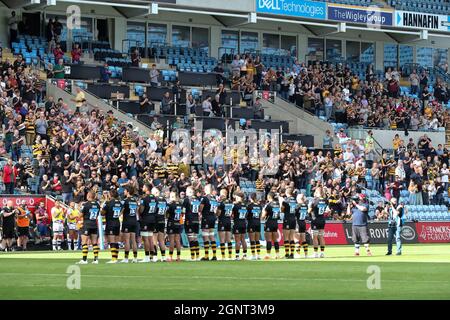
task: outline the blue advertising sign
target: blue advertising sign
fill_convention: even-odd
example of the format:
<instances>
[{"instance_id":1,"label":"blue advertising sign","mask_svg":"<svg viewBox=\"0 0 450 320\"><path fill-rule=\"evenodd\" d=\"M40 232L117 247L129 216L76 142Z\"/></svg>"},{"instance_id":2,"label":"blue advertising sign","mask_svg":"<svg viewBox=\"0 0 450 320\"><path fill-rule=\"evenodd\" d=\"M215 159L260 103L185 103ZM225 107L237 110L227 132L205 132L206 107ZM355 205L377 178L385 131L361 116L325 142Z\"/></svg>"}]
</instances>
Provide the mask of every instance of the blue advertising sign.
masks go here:
<instances>
[{"instance_id":1,"label":"blue advertising sign","mask_svg":"<svg viewBox=\"0 0 450 320\"><path fill-rule=\"evenodd\" d=\"M326 4L322 2L309 1L299 0L256 0L256 12L260 13L264 13L282 15L300 17L318 19L326 19Z\"/></svg>"},{"instance_id":2,"label":"blue advertising sign","mask_svg":"<svg viewBox=\"0 0 450 320\"><path fill-rule=\"evenodd\" d=\"M393 26L393 11L384 10L377 7L367 7L369 8L362 7L344 6L340 5L340 6L329 4L328 7L328 20L335 20L345 22L359 23L363 24L383 26Z\"/></svg>"}]
</instances>

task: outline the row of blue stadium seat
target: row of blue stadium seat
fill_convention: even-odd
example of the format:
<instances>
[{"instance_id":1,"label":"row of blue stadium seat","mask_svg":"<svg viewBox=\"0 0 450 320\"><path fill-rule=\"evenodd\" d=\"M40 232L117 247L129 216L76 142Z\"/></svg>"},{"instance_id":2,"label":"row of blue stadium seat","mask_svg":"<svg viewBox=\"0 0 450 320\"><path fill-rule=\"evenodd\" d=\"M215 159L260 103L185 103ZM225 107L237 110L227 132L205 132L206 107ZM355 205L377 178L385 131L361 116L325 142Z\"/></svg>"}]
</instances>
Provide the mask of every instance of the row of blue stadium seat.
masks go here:
<instances>
[{"instance_id":1,"label":"row of blue stadium seat","mask_svg":"<svg viewBox=\"0 0 450 320\"><path fill-rule=\"evenodd\" d=\"M105 58L105 62L108 63L109 66L118 66L123 67L127 66L131 64L131 60L127 58Z\"/></svg>"},{"instance_id":2,"label":"row of blue stadium seat","mask_svg":"<svg viewBox=\"0 0 450 320\"><path fill-rule=\"evenodd\" d=\"M114 66L108 65L108 70L111 71L111 78L121 78L123 72L122 67L118 66Z\"/></svg>"},{"instance_id":3,"label":"row of blue stadium seat","mask_svg":"<svg viewBox=\"0 0 450 320\"><path fill-rule=\"evenodd\" d=\"M421 1L415 0L417 1L411 0L391 0L391 5L398 10L404 10L420 12L438 14L443 14L447 15L450 11L450 3L440 0L431 0Z\"/></svg>"},{"instance_id":4,"label":"row of blue stadium seat","mask_svg":"<svg viewBox=\"0 0 450 320\"><path fill-rule=\"evenodd\" d=\"M172 81L176 81L177 77L176 71L174 70L162 70L161 73L164 82L165 81L167 82Z\"/></svg>"},{"instance_id":5,"label":"row of blue stadium seat","mask_svg":"<svg viewBox=\"0 0 450 320\"><path fill-rule=\"evenodd\" d=\"M181 64L181 63L177 65L177 69L182 72L186 71L189 72L201 72L199 73L208 72L212 72L215 66L209 66L197 65Z\"/></svg>"},{"instance_id":6,"label":"row of blue stadium seat","mask_svg":"<svg viewBox=\"0 0 450 320\"><path fill-rule=\"evenodd\" d=\"M444 220L446 221L450 220L450 213L448 212L426 212L428 213L422 212L417 211L409 212L409 210L407 216L408 220L412 220L431 221L440 221Z\"/></svg>"},{"instance_id":7,"label":"row of blue stadium seat","mask_svg":"<svg viewBox=\"0 0 450 320\"><path fill-rule=\"evenodd\" d=\"M208 65L212 66L217 64L217 60L214 58L189 58L191 57L186 58L182 57L168 56L167 59L167 63L170 65L177 65L178 63L189 64L195 64Z\"/></svg>"},{"instance_id":8,"label":"row of blue stadium seat","mask_svg":"<svg viewBox=\"0 0 450 320\"><path fill-rule=\"evenodd\" d=\"M329 2L333 3L351 5L364 6L377 5L371 0L327 0L324 2Z\"/></svg>"}]
</instances>

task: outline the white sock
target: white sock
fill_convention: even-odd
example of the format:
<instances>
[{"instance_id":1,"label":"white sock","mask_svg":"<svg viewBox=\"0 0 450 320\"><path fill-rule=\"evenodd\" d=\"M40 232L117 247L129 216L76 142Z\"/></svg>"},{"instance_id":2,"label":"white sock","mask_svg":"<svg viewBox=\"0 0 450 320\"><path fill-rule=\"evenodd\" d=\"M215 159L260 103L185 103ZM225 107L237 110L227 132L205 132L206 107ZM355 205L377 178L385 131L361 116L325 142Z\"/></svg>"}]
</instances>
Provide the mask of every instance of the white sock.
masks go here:
<instances>
[{"instance_id":1,"label":"white sock","mask_svg":"<svg viewBox=\"0 0 450 320\"><path fill-rule=\"evenodd\" d=\"M365 246L366 251L370 251L369 244L368 244L363 245Z\"/></svg>"},{"instance_id":2,"label":"white sock","mask_svg":"<svg viewBox=\"0 0 450 320\"><path fill-rule=\"evenodd\" d=\"M359 244L355 244L355 252L358 253L359 253L360 247L360 245Z\"/></svg>"},{"instance_id":3,"label":"white sock","mask_svg":"<svg viewBox=\"0 0 450 320\"><path fill-rule=\"evenodd\" d=\"M61 240L59 239L57 240L56 241L58 251L61 247Z\"/></svg>"},{"instance_id":4,"label":"white sock","mask_svg":"<svg viewBox=\"0 0 450 320\"><path fill-rule=\"evenodd\" d=\"M52 240L52 246L54 250L58 248L57 247L56 244L57 246L57 241L56 240Z\"/></svg>"}]
</instances>

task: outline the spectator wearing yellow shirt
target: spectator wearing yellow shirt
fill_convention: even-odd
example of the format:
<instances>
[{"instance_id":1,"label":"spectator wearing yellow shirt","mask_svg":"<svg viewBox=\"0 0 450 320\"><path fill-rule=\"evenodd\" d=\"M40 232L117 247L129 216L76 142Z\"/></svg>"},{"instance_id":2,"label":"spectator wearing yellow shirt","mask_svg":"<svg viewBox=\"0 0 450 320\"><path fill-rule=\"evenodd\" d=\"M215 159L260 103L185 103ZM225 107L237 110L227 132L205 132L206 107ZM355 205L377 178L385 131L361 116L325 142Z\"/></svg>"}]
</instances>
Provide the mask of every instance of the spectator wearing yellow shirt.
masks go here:
<instances>
[{"instance_id":1,"label":"spectator wearing yellow shirt","mask_svg":"<svg viewBox=\"0 0 450 320\"><path fill-rule=\"evenodd\" d=\"M431 118L433 114L433 110L430 104L429 104L425 106L424 110L424 114L427 119L431 119Z\"/></svg>"},{"instance_id":2,"label":"spectator wearing yellow shirt","mask_svg":"<svg viewBox=\"0 0 450 320\"><path fill-rule=\"evenodd\" d=\"M393 140L393 149L396 150L399 148L400 142L401 139L400 139L398 134L396 134Z\"/></svg>"}]
</instances>

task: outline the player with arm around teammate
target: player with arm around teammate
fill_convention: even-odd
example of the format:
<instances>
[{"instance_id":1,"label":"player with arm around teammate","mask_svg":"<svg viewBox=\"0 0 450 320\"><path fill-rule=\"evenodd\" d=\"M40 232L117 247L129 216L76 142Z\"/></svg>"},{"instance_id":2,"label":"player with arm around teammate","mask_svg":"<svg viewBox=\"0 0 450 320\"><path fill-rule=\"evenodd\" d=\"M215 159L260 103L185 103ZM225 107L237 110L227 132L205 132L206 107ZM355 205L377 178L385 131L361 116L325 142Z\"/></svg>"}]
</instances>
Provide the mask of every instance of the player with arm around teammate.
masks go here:
<instances>
[{"instance_id":1,"label":"player with arm around teammate","mask_svg":"<svg viewBox=\"0 0 450 320\"><path fill-rule=\"evenodd\" d=\"M169 261L173 261L173 251L176 246L177 252L177 262L181 261L181 243L180 239L181 229L181 225L180 221L182 220L184 212L184 208L183 203L178 197L177 192L170 192L170 196L169 201L167 213L167 232L169 239L170 246L169 247Z\"/></svg>"},{"instance_id":2,"label":"player with arm around teammate","mask_svg":"<svg viewBox=\"0 0 450 320\"><path fill-rule=\"evenodd\" d=\"M247 233L248 231L251 247L252 256L251 259L254 260L260 260L260 242L261 220L261 216L262 212L261 206L259 202L256 197L256 193L252 193L249 198L250 202L247 207L247 222L248 220Z\"/></svg>"},{"instance_id":3,"label":"player with arm around teammate","mask_svg":"<svg viewBox=\"0 0 450 320\"><path fill-rule=\"evenodd\" d=\"M283 229L285 252L285 259L294 259L295 243L296 221L296 216L295 216L297 204L296 200L293 196L293 188L286 188L286 197L280 201L281 209L284 215L283 224Z\"/></svg>"},{"instance_id":4,"label":"player with arm around teammate","mask_svg":"<svg viewBox=\"0 0 450 320\"><path fill-rule=\"evenodd\" d=\"M297 225L299 243L297 254L300 255L300 246L303 248L304 258L308 258L308 243L306 240L306 220L309 218L308 205L306 197L304 194L301 193L297 195L297 203L298 203L296 211Z\"/></svg>"},{"instance_id":5,"label":"player with arm around teammate","mask_svg":"<svg viewBox=\"0 0 450 320\"><path fill-rule=\"evenodd\" d=\"M188 186L186 190L186 197L183 205L185 209L185 231L187 235L189 240L189 244L191 255L191 261L195 261L200 259L199 252L199 244L198 240L199 226L199 213L200 199L195 197L194 190L192 186Z\"/></svg>"},{"instance_id":6,"label":"player with arm around teammate","mask_svg":"<svg viewBox=\"0 0 450 320\"><path fill-rule=\"evenodd\" d=\"M166 214L168 207L166 199L163 195L162 197L160 190L156 188L152 188L152 194L154 194L157 199L157 208L156 223L154 237L155 256L154 259L155 263L157 260L157 245L159 246L161 254L161 261L164 262L166 261L165 251L166 251L165 239L166 225Z\"/></svg>"},{"instance_id":7,"label":"player with arm around teammate","mask_svg":"<svg viewBox=\"0 0 450 320\"><path fill-rule=\"evenodd\" d=\"M276 251L276 259L280 259L279 254L278 229L278 221L280 218L281 213L281 209L278 201L275 201L275 196L271 191L267 196L267 203L263 209L262 218L265 222L265 229L266 249L267 253L264 259L267 260L271 259L271 254L272 242L274 246Z\"/></svg>"},{"instance_id":8,"label":"player with arm around teammate","mask_svg":"<svg viewBox=\"0 0 450 320\"><path fill-rule=\"evenodd\" d=\"M217 260L216 253L216 243L214 233L216 218L216 213L218 206L218 202L212 194L212 186L208 183L204 188L204 195L202 198L200 206L201 218L201 226L204 244L205 256L200 260L205 261L209 261L209 252L210 244L213 252L213 254L211 261Z\"/></svg>"},{"instance_id":9,"label":"player with arm around teammate","mask_svg":"<svg viewBox=\"0 0 450 320\"><path fill-rule=\"evenodd\" d=\"M225 245L227 242L228 248L228 259L230 260L232 257L232 247L231 236L232 220L231 222L232 215L232 211L234 206L233 202L228 200L228 193L227 189L221 189L219 197L219 205L217 210L218 222L218 231L220 242L220 247L222 258L222 260L226 260L225 253Z\"/></svg>"},{"instance_id":10,"label":"player with arm around teammate","mask_svg":"<svg viewBox=\"0 0 450 320\"><path fill-rule=\"evenodd\" d=\"M137 199L133 196L134 192L133 188L130 186L126 186L124 190L124 194L125 198L123 202L122 213L123 218L122 225L122 230L121 230L124 242L124 259L119 262L123 263L127 263L129 262L128 258L130 249L134 250L133 251L133 258L132 263L138 263L137 256L138 256L136 239L137 217L137 211L139 203L138 203Z\"/></svg>"},{"instance_id":11,"label":"player with arm around teammate","mask_svg":"<svg viewBox=\"0 0 450 320\"><path fill-rule=\"evenodd\" d=\"M97 220L101 209L100 205L96 200L96 196L94 191L89 191L87 194L87 201L83 204L81 209L81 213L83 217L82 240L82 260L77 263L80 264L88 264L87 258L88 254L88 243L90 239L93 247L94 259L93 264L98 264L98 256L99 252L98 241L98 229Z\"/></svg>"},{"instance_id":12,"label":"player with arm around teammate","mask_svg":"<svg viewBox=\"0 0 450 320\"><path fill-rule=\"evenodd\" d=\"M144 259L138 262L147 263L152 261L155 254L154 247L155 249L154 240L154 233L156 229L157 200L155 196L152 193L152 187L148 184L144 184L143 189L144 195L140 201L138 212L140 227L141 235L143 239L145 256Z\"/></svg>"},{"instance_id":13,"label":"player with arm around teammate","mask_svg":"<svg viewBox=\"0 0 450 320\"><path fill-rule=\"evenodd\" d=\"M240 261L240 248L242 244L243 253L242 260L245 260L247 256L247 245L245 237L246 233L247 223L246 218L247 220L247 209L243 202L244 198L244 194L241 192L235 192L234 196L236 200L232 209L233 227L233 233L235 240L235 251L236 255L235 259Z\"/></svg>"},{"instance_id":14,"label":"player with arm around teammate","mask_svg":"<svg viewBox=\"0 0 450 320\"><path fill-rule=\"evenodd\" d=\"M111 190L109 194L109 199L103 204L101 212L102 215L105 216L106 222L105 231L105 235L109 244L111 253L111 260L106 263L110 264L114 264L118 262L118 258L120 237L120 219L123 207L122 203L119 199L119 193L115 190Z\"/></svg>"},{"instance_id":15,"label":"player with arm around teammate","mask_svg":"<svg viewBox=\"0 0 450 320\"><path fill-rule=\"evenodd\" d=\"M311 225L313 236L314 258L324 258L325 243L324 236L324 231L326 223L324 214L326 213L327 204L323 194L322 188L318 197L314 199L309 208L309 213L311 217ZM318 252L319 244L320 246L320 256Z\"/></svg>"}]
</instances>

